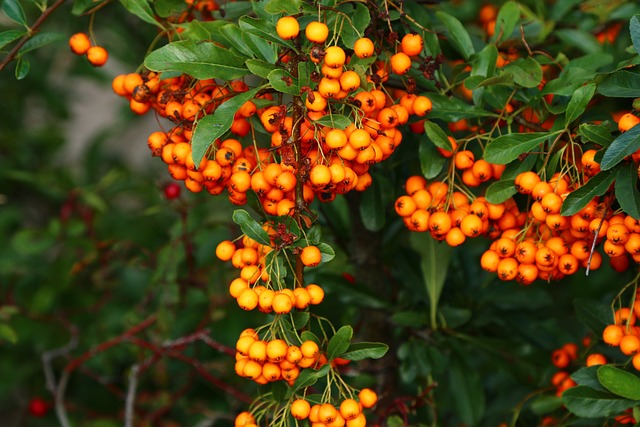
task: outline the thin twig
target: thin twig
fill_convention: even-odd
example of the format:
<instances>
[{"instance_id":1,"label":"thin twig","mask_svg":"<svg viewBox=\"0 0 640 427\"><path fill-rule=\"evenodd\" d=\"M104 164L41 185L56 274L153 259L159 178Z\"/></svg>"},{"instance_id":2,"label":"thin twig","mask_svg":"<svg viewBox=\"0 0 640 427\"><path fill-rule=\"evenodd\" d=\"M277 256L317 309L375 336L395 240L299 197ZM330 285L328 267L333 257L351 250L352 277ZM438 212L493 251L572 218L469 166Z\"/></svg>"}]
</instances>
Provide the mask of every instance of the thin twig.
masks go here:
<instances>
[{"instance_id":1,"label":"thin twig","mask_svg":"<svg viewBox=\"0 0 640 427\"><path fill-rule=\"evenodd\" d=\"M39 27L46 21L53 12L63 4L67 0L58 0L45 10L29 29L28 33L19 40L18 42L4 58L0 62L0 71L2 71L6 65L12 61L18 53L19 51L26 43L29 40L39 31Z\"/></svg>"},{"instance_id":2,"label":"thin twig","mask_svg":"<svg viewBox=\"0 0 640 427\"><path fill-rule=\"evenodd\" d=\"M132 427L134 420L134 413L136 393L138 382L138 376L140 365L135 363L131 368L128 378L129 382L128 384L126 400L125 405L125 427Z\"/></svg>"}]
</instances>

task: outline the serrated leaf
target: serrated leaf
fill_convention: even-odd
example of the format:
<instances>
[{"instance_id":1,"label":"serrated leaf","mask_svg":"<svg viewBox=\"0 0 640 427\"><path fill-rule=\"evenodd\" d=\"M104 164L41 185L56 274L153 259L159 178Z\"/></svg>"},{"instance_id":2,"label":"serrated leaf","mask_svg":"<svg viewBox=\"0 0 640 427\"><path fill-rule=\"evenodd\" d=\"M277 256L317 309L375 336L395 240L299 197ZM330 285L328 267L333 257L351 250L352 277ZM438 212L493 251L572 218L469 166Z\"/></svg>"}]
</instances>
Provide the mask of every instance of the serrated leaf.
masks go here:
<instances>
[{"instance_id":1,"label":"serrated leaf","mask_svg":"<svg viewBox=\"0 0 640 427\"><path fill-rule=\"evenodd\" d=\"M609 188L614 181L616 174L611 170L606 171L602 171L590 179L588 182L569 194L564 201L562 205L561 212L562 216L570 216L576 214L590 202L594 197L603 195Z\"/></svg>"},{"instance_id":2,"label":"serrated leaf","mask_svg":"<svg viewBox=\"0 0 640 427\"><path fill-rule=\"evenodd\" d=\"M174 71L184 73L201 80L212 78L224 80L230 80L250 74L245 64L246 58L236 56L229 50L210 42L198 42L191 40L184 40L170 43L150 53L144 61L146 67L153 71L161 72Z\"/></svg>"},{"instance_id":3,"label":"serrated leaf","mask_svg":"<svg viewBox=\"0 0 640 427\"><path fill-rule=\"evenodd\" d=\"M618 414L635 405L634 401L628 400L607 392L598 391L586 386L578 386L566 390L562 395L562 399L568 410L579 417L590 418L598 418L607 417Z\"/></svg>"},{"instance_id":4,"label":"serrated leaf","mask_svg":"<svg viewBox=\"0 0 640 427\"><path fill-rule=\"evenodd\" d=\"M617 173L615 183L615 191L616 199L619 203L622 211L636 219L640 219L640 192L637 187L638 177L638 169L635 163L629 163L622 166Z\"/></svg>"},{"instance_id":5,"label":"serrated leaf","mask_svg":"<svg viewBox=\"0 0 640 427\"><path fill-rule=\"evenodd\" d=\"M541 65L531 57L527 57L526 59L519 59L506 65L502 68L502 72L511 74L515 83L520 86L527 88L537 87L542 81L543 74Z\"/></svg>"},{"instance_id":6,"label":"serrated leaf","mask_svg":"<svg viewBox=\"0 0 640 427\"><path fill-rule=\"evenodd\" d=\"M330 115L328 114L314 121L315 124L343 130L353 123L351 119L343 115L335 114Z\"/></svg>"},{"instance_id":7,"label":"serrated leaf","mask_svg":"<svg viewBox=\"0 0 640 427\"><path fill-rule=\"evenodd\" d=\"M294 78L288 71L281 69L277 68L270 72L267 77L272 87L277 91L283 93L287 93L293 95L300 95L300 89L297 78Z\"/></svg>"},{"instance_id":8,"label":"serrated leaf","mask_svg":"<svg viewBox=\"0 0 640 427\"><path fill-rule=\"evenodd\" d=\"M161 26L155 18L154 13L149 2L146 0L120 0L121 4L130 12L146 22L156 26Z\"/></svg>"},{"instance_id":9,"label":"serrated leaf","mask_svg":"<svg viewBox=\"0 0 640 427\"><path fill-rule=\"evenodd\" d=\"M485 195L486 200L490 203L495 204L499 204L503 202L511 197L517 193L514 182L516 180L503 180L492 183L486 190Z\"/></svg>"},{"instance_id":10,"label":"serrated leaf","mask_svg":"<svg viewBox=\"0 0 640 427\"><path fill-rule=\"evenodd\" d=\"M634 127L618 136L606 149L603 155L600 166L602 170L607 170L612 168L621 162L626 157L632 154L640 148L640 126L634 126Z\"/></svg>"},{"instance_id":11,"label":"serrated leaf","mask_svg":"<svg viewBox=\"0 0 640 427\"><path fill-rule=\"evenodd\" d=\"M63 34L51 32L44 32L36 34L32 37L20 48L19 53L22 54L32 51L48 44L54 42L65 39L65 37Z\"/></svg>"},{"instance_id":12,"label":"serrated leaf","mask_svg":"<svg viewBox=\"0 0 640 427\"><path fill-rule=\"evenodd\" d=\"M613 73L608 76L599 83L597 89L598 93L610 97L620 97L633 98L640 97L640 75L626 70L621 70Z\"/></svg>"},{"instance_id":13,"label":"serrated leaf","mask_svg":"<svg viewBox=\"0 0 640 427\"><path fill-rule=\"evenodd\" d=\"M522 133L506 134L498 137L488 143L484 153L484 159L490 163L505 164L517 159L520 155L533 150L537 147L542 144L557 133L539 132L532 132L528 133Z\"/></svg>"},{"instance_id":14,"label":"serrated leaf","mask_svg":"<svg viewBox=\"0 0 640 427\"><path fill-rule=\"evenodd\" d=\"M502 5L497 15L495 29L492 39L496 43L508 39L513 33L518 22L519 22L521 13L519 5L513 1L509 1Z\"/></svg>"},{"instance_id":15,"label":"serrated leaf","mask_svg":"<svg viewBox=\"0 0 640 427\"><path fill-rule=\"evenodd\" d=\"M566 125L570 124L584 113L588 104L595 93L596 86L595 83L589 83L575 91L568 104L566 111Z\"/></svg>"},{"instance_id":16,"label":"serrated leaf","mask_svg":"<svg viewBox=\"0 0 640 427\"><path fill-rule=\"evenodd\" d=\"M634 48L639 55L640 53L640 18L639 20L640 15L635 15L631 18L629 27L630 31L630 34Z\"/></svg>"},{"instance_id":17,"label":"serrated leaf","mask_svg":"<svg viewBox=\"0 0 640 427\"><path fill-rule=\"evenodd\" d=\"M437 150L435 144L429 143L426 139L426 135L422 136L419 141L419 147L418 154L422 173L427 179L431 179L437 176L441 171L447 159L442 156Z\"/></svg>"},{"instance_id":18,"label":"serrated leaf","mask_svg":"<svg viewBox=\"0 0 640 427\"><path fill-rule=\"evenodd\" d=\"M245 211L240 209L234 211L232 218L235 223L239 225L243 233L250 238L263 245L270 245L270 241L268 233L262 228L258 222L254 219Z\"/></svg>"},{"instance_id":19,"label":"serrated leaf","mask_svg":"<svg viewBox=\"0 0 640 427\"><path fill-rule=\"evenodd\" d=\"M262 87L259 87L239 94L224 102L211 114L205 116L196 123L192 138L192 156L195 164L199 165L210 145L218 138L230 129L234 119L235 114L245 102L255 97Z\"/></svg>"},{"instance_id":20,"label":"serrated leaf","mask_svg":"<svg viewBox=\"0 0 640 427\"><path fill-rule=\"evenodd\" d=\"M446 26L448 34L448 40L457 51L462 55L465 60L469 59L471 55L475 53L475 50L469 34L460 21L457 18L441 11L436 12L436 17Z\"/></svg>"},{"instance_id":21,"label":"serrated leaf","mask_svg":"<svg viewBox=\"0 0 640 427\"><path fill-rule=\"evenodd\" d=\"M614 320L610 308L603 304L585 299L576 299L574 302L574 308L577 318L586 326L593 331L596 336L602 336L602 333L607 325L611 324Z\"/></svg>"},{"instance_id":22,"label":"serrated leaf","mask_svg":"<svg viewBox=\"0 0 640 427\"><path fill-rule=\"evenodd\" d=\"M606 125L600 124L595 125L591 124L584 123L579 126L578 130L578 134L583 138L583 142L593 142L601 146L606 147L613 141L613 137Z\"/></svg>"},{"instance_id":23,"label":"serrated leaf","mask_svg":"<svg viewBox=\"0 0 640 427\"><path fill-rule=\"evenodd\" d=\"M4 0L1 9L9 19L23 26L27 27L27 23L25 14L23 9L21 5L18 0Z\"/></svg>"},{"instance_id":24,"label":"serrated leaf","mask_svg":"<svg viewBox=\"0 0 640 427\"><path fill-rule=\"evenodd\" d=\"M609 391L614 394L630 400L640 401L640 377L634 374L611 365L601 365L597 371L597 376L600 383Z\"/></svg>"},{"instance_id":25,"label":"serrated leaf","mask_svg":"<svg viewBox=\"0 0 640 427\"><path fill-rule=\"evenodd\" d=\"M331 339L327 346L327 359L330 361L337 357L341 356L348 349L350 345L351 340L353 336L353 328L347 325L342 327L341 327Z\"/></svg>"},{"instance_id":26,"label":"serrated leaf","mask_svg":"<svg viewBox=\"0 0 640 427\"><path fill-rule=\"evenodd\" d=\"M7 31L0 32L0 49L1 49L8 44L18 39L27 33L23 32L25 31L13 30L5 30Z\"/></svg>"},{"instance_id":27,"label":"serrated leaf","mask_svg":"<svg viewBox=\"0 0 640 427\"><path fill-rule=\"evenodd\" d=\"M384 356L390 347L386 344L377 342L359 342L350 344L347 350L341 354L341 358L353 361L357 361L367 359L378 359Z\"/></svg>"}]
</instances>

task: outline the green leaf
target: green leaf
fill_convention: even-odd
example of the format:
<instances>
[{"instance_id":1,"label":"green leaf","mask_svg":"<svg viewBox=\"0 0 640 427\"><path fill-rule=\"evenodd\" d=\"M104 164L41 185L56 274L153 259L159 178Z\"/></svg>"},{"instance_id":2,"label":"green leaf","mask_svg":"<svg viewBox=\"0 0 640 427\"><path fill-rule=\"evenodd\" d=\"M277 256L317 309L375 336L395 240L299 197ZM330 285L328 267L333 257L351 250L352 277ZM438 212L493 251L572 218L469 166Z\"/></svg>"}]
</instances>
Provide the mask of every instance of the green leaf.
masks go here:
<instances>
[{"instance_id":1,"label":"green leaf","mask_svg":"<svg viewBox=\"0 0 640 427\"><path fill-rule=\"evenodd\" d=\"M349 20L343 17L342 28L340 35L342 43L347 47L352 48L357 40L358 39L364 36L364 32L371 22L371 17L369 9L363 4L359 3L345 2L338 7L339 10L349 17Z\"/></svg>"},{"instance_id":2,"label":"green leaf","mask_svg":"<svg viewBox=\"0 0 640 427\"><path fill-rule=\"evenodd\" d=\"M155 19L155 15L148 1L146 0L120 0L121 4L130 12L146 22L156 26L161 26L157 20Z\"/></svg>"},{"instance_id":3,"label":"green leaf","mask_svg":"<svg viewBox=\"0 0 640 427\"><path fill-rule=\"evenodd\" d=\"M470 75L481 77L486 81L486 79L490 79L494 76L496 67L496 62L498 55L498 48L493 44L488 44L477 54L472 57L471 64L472 67ZM465 84L469 89L473 89L467 85L465 80Z\"/></svg>"},{"instance_id":4,"label":"green leaf","mask_svg":"<svg viewBox=\"0 0 640 427\"><path fill-rule=\"evenodd\" d=\"M326 243L322 242L316 244L322 255L321 263L325 263L331 261L335 256L335 252L331 246Z\"/></svg>"},{"instance_id":5,"label":"green leaf","mask_svg":"<svg viewBox=\"0 0 640 427\"><path fill-rule=\"evenodd\" d=\"M16 79L19 80L25 78L28 74L30 70L30 62L25 59L22 56L18 56L16 63L15 74Z\"/></svg>"},{"instance_id":6,"label":"green leaf","mask_svg":"<svg viewBox=\"0 0 640 427\"><path fill-rule=\"evenodd\" d=\"M5 30L7 31L0 32L0 49L1 49L8 44L18 39L27 33L17 30Z\"/></svg>"},{"instance_id":7,"label":"green leaf","mask_svg":"<svg viewBox=\"0 0 640 427\"><path fill-rule=\"evenodd\" d=\"M276 66L272 64L262 60L256 59L248 59L245 64L251 73L257 76L265 79L268 77L269 73L275 70Z\"/></svg>"},{"instance_id":8,"label":"green leaf","mask_svg":"<svg viewBox=\"0 0 640 427\"><path fill-rule=\"evenodd\" d=\"M499 204L503 202L511 197L517 193L517 191L515 187L514 180L502 180L493 183L486 189L485 196L486 200L490 203L495 204Z\"/></svg>"},{"instance_id":9,"label":"green leaf","mask_svg":"<svg viewBox=\"0 0 640 427\"><path fill-rule=\"evenodd\" d=\"M27 27L27 23L25 14L23 9L21 5L18 0L4 0L1 9L9 19L23 26Z\"/></svg>"},{"instance_id":10,"label":"green leaf","mask_svg":"<svg viewBox=\"0 0 640 427\"><path fill-rule=\"evenodd\" d=\"M362 195L361 202L359 208L363 224L367 230L374 231L379 231L384 227L386 219L385 208L383 201L383 189L378 180L374 180L371 185Z\"/></svg>"},{"instance_id":11,"label":"green leaf","mask_svg":"<svg viewBox=\"0 0 640 427\"><path fill-rule=\"evenodd\" d=\"M575 381L577 385L586 386L591 388L595 390L606 392L607 391L598 380L597 373L599 366L593 366L589 367L584 367L571 374L571 378Z\"/></svg>"},{"instance_id":12,"label":"green leaf","mask_svg":"<svg viewBox=\"0 0 640 427\"><path fill-rule=\"evenodd\" d=\"M442 11L436 12L436 17L446 26L448 34L448 40L457 51L462 55L465 60L469 59L471 55L475 53L475 50L468 32L466 30L462 23L456 18Z\"/></svg>"},{"instance_id":13,"label":"green leaf","mask_svg":"<svg viewBox=\"0 0 640 427\"><path fill-rule=\"evenodd\" d=\"M640 192L637 187L638 175L637 165L634 163L627 163L620 168L616 176L615 185L615 191L616 199L619 203L622 211L636 219L640 219Z\"/></svg>"},{"instance_id":14,"label":"green leaf","mask_svg":"<svg viewBox=\"0 0 640 427\"><path fill-rule=\"evenodd\" d=\"M264 11L271 14L278 14L283 13L289 15L298 13L301 5L301 0L269 0L264 6Z\"/></svg>"},{"instance_id":15,"label":"green leaf","mask_svg":"<svg viewBox=\"0 0 640 427\"><path fill-rule=\"evenodd\" d=\"M554 34L558 36L565 45L572 46L586 53L595 53L602 52L602 46L592 34L584 30L578 29L563 28L556 30Z\"/></svg>"},{"instance_id":16,"label":"green leaf","mask_svg":"<svg viewBox=\"0 0 640 427\"><path fill-rule=\"evenodd\" d=\"M472 369L466 366L461 362L456 361L450 365L449 374L450 384L455 385L455 393L457 397L454 402L458 414L464 423L469 426L476 426L482 418L485 410L485 395L481 380L478 371Z\"/></svg>"},{"instance_id":17,"label":"green leaf","mask_svg":"<svg viewBox=\"0 0 640 427\"><path fill-rule=\"evenodd\" d=\"M557 396L540 396L531 403L531 411L537 415L545 415L550 413L556 410L562 408L563 404L561 397Z\"/></svg>"},{"instance_id":18,"label":"green leaf","mask_svg":"<svg viewBox=\"0 0 640 427\"><path fill-rule=\"evenodd\" d=\"M598 391L586 386L578 386L566 390L562 395L562 399L568 410L579 417L590 418L601 418L619 414L629 408L634 406L634 402L606 392Z\"/></svg>"},{"instance_id":19,"label":"green leaf","mask_svg":"<svg viewBox=\"0 0 640 427\"><path fill-rule=\"evenodd\" d=\"M532 132L528 133L522 133L506 134L498 137L488 143L484 153L484 159L490 163L505 164L517 159L520 155L533 150L543 144L551 137L559 133L537 132Z\"/></svg>"},{"instance_id":20,"label":"green leaf","mask_svg":"<svg viewBox=\"0 0 640 427\"><path fill-rule=\"evenodd\" d=\"M16 334L15 330L8 325L4 323L0 323L0 342L4 341L8 342L12 344L16 344L18 340L17 334Z\"/></svg>"},{"instance_id":21,"label":"green leaf","mask_svg":"<svg viewBox=\"0 0 640 427\"><path fill-rule=\"evenodd\" d=\"M48 44L54 42L65 39L64 34L49 32L36 33L33 37L32 37L20 48L19 53L22 54L32 51Z\"/></svg>"},{"instance_id":22,"label":"green leaf","mask_svg":"<svg viewBox=\"0 0 640 427\"><path fill-rule=\"evenodd\" d=\"M611 365L603 365L598 368L597 373L598 379L603 386L612 393L630 400L640 401L640 377L634 374Z\"/></svg>"},{"instance_id":23,"label":"green leaf","mask_svg":"<svg viewBox=\"0 0 640 427\"><path fill-rule=\"evenodd\" d=\"M352 120L347 117L343 115L335 114L328 114L314 121L314 123L321 126L325 126L343 130L347 128L348 126L352 124Z\"/></svg>"},{"instance_id":24,"label":"green leaf","mask_svg":"<svg viewBox=\"0 0 640 427\"><path fill-rule=\"evenodd\" d=\"M159 17L164 18L171 16L172 14L176 14L185 9L185 3L179 0L154 0L154 7Z\"/></svg>"},{"instance_id":25,"label":"green leaf","mask_svg":"<svg viewBox=\"0 0 640 427\"><path fill-rule=\"evenodd\" d=\"M247 43L240 43L237 41L242 40L243 34L244 33L237 24L233 23L228 24L223 26L219 29L220 33L227 41L226 45L231 46L235 48L243 54L249 57L253 57L257 56L250 47Z\"/></svg>"},{"instance_id":26,"label":"green leaf","mask_svg":"<svg viewBox=\"0 0 640 427\"><path fill-rule=\"evenodd\" d=\"M568 104L566 112L566 121L565 123L567 126L583 114L588 104L594 95L596 87L595 83L589 83L575 91Z\"/></svg>"},{"instance_id":27,"label":"green leaf","mask_svg":"<svg viewBox=\"0 0 640 427\"><path fill-rule=\"evenodd\" d=\"M291 75L288 71L282 69L276 68L275 70L271 71L267 77L272 87L277 91L283 93L287 93L293 95L300 95L300 88L298 84L298 80Z\"/></svg>"},{"instance_id":28,"label":"green leaf","mask_svg":"<svg viewBox=\"0 0 640 427\"><path fill-rule=\"evenodd\" d=\"M613 137L611 133L606 125L600 124L595 125L591 124L584 123L579 126L578 130L578 134L582 137L583 142L593 142L601 146L605 147L609 145L613 141Z\"/></svg>"},{"instance_id":29,"label":"green leaf","mask_svg":"<svg viewBox=\"0 0 640 427\"><path fill-rule=\"evenodd\" d=\"M250 17L248 16L243 16L238 21L240 26L243 30L279 45L285 46L295 50L295 48L292 42L281 39L277 34L275 24L264 19Z\"/></svg>"},{"instance_id":30,"label":"green leaf","mask_svg":"<svg viewBox=\"0 0 640 427\"><path fill-rule=\"evenodd\" d=\"M595 197L604 194L615 180L616 174L612 169L607 171L602 171L593 177L585 184L569 194L562 204L561 213L564 216L570 216L575 214L583 208Z\"/></svg>"},{"instance_id":31,"label":"green leaf","mask_svg":"<svg viewBox=\"0 0 640 427\"><path fill-rule=\"evenodd\" d=\"M471 105L460 99L455 97L451 98L445 95L434 93L430 93L428 97L432 102L432 110L429 114L430 119L440 119L449 122L453 122L458 121L464 118L474 118L492 116L496 115Z\"/></svg>"},{"instance_id":32,"label":"green leaf","mask_svg":"<svg viewBox=\"0 0 640 427\"><path fill-rule=\"evenodd\" d=\"M520 18L521 13L519 5L513 1L509 1L502 5L497 16L494 34L491 39L498 43L507 39L512 35Z\"/></svg>"},{"instance_id":33,"label":"green leaf","mask_svg":"<svg viewBox=\"0 0 640 427\"><path fill-rule=\"evenodd\" d=\"M635 15L631 18L629 27L630 29L630 33L632 41L634 48L639 55L640 53L640 22L639 15Z\"/></svg>"},{"instance_id":34,"label":"green leaf","mask_svg":"<svg viewBox=\"0 0 640 427\"><path fill-rule=\"evenodd\" d=\"M602 158L600 166L602 170L607 170L612 168L622 161L626 157L632 154L640 148L640 126L634 126L634 127L618 136L606 149Z\"/></svg>"},{"instance_id":35,"label":"green leaf","mask_svg":"<svg viewBox=\"0 0 640 427\"><path fill-rule=\"evenodd\" d=\"M519 59L506 65L502 68L502 72L513 75L514 82L518 85L527 88L537 87L542 81L543 74L541 65L531 57L527 57L526 59Z\"/></svg>"},{"instance_id":36,"label":"green leaf","mask_svg":"<svg viewBox=\"0 0 640 427\"><path fill-rule=\"evenodd\" d=\"M263 245L270 245L270 241L268 233L262 228L258 222L254 219L244 210L240 209L234 211L232 218L235 223L239 225L243 233L250 238Z\"/></svg>"},{"instance_id":37,"label":"green leaf","mask_svg":"<svg viewBox=\"0 0 640 427\"><path fill-rule=\"evenodd\" d=\"M425 121L424 126L427 137L434 145L442 149L450 151L452 150L452 145L447 135L440 126L435 123L431 121Z\"/></svg>"},{"instance_id":38,"label":"green leaf","mask_svg":"<svg viewBox=\"0 0 640 427\"><path fill-rule=\"evenodd\" d=\"M574 308L578 319L586 326L593 331L596 336L602 336L602 333L606 327L614 321L611 309L605 305L601 303L581 298L574 300Z\"/></svg>"},{"instance_id":39,"label":"green leaf","mask_svg":"<svg viewBox=\"0 0 640 427\"><path fill-rule=\"evenodd\" d=\"M452 253L452 247L437 241L430 234L424 233L411 233L410 238L411 247L417 252L420 257L420 264L422 276L430 301L430 317L432 324L432 328L437 328L436 320L438 305L439 301L448 271L448 267Z\"/></svg>"},{"instance_id":40,"label":"green leaf","mask_svg":"<svg viewBox=\"0 0 640 427\"><path fill-rule=\"evenodd\" d=\"M192 138L192 156L196 165L199 165L210 145L218 138L230 129L236 112L247 101L253 98L264 87L259 87L239 94L224 102L211 114L205 116L196 123Z\"/></svg>"},{"instance_id":41,"label":"green leaf","mask_svg":"<svg viewBox=\"0 0 640 427\"><path fill-rule=\"evenodd\" d=\"M378 359L384 356L390 347L386 344L377 342L359 342L350 344L347 350L340 355L341 358L353 361L357 361L367 359Z\"/></svg>"},{"instance_id":42,"label":"green leaf","mask_svg":"<svg viewBox=\"0 0 640 427\"><path fill-rule=\"evenodd\" d=\"M446 162L447 159L442 156L437 150L435 144L429 143L425 134L424 133L418 141L419 145L418 154L422 173L427 179L431 179L437 176L441 171Z\"/></svg>"},{"instance_id":43,"label":"green leaf","mask_svg":"<svg viewBox=\"0 0 640 427\"><path fill-rule=\"evenodd\" d=\"M288 396L294 395L297 391L302 389L313 385L317 382L319 378L326 376L330 369L330 364L326 364L318 370L309 369L305 369L301 370L300 374L291 387L288 392Z\"/></svg>"},{"instance_id":44,"label":"green leaf","mask_svg":"<svg viewBox=\"0 0 640 427\"><path fill-rule=\"evenodd\" d=\"M348 349L350 345L351 340L353 336L353 330L351 326L346 325L346 326L341 327L331 339L327 346L327 359L330 361L337 357L341 356Z\"/></svg>"},{"instance_id":45,"label":"green leaf","mask_svg":"<svg viewBox=\"0 0 640 427\"><path fill-rule=\"evenodd\" d=\"M536 154L530 153L522 160L518 159L511 162L507 165L501 176L501 180L513 180L522 172L533 170L539 156Z\"/></svg>"},{"instance_id":46,"label":"green leaf","mask_svg":"<svg viewBox=\"0 0 640 427\"><path fill-rule=\"evenodd\" d=\"M224 80L230 80L250 74L245 64L246 58L238 57L227 49L210 42L196 42L192 40L184 40L170 43L150 53L144 61L146 67L153 71L161 72L174 71L185 73L202 80L212 78Z\"/></svg>"},{"instance_id":47,"label":"green leaf","mask_svg":"<svg viewBox=\"0 0 640 427\"><path fill-rule=\"evenodd\" d=\"M598 84L598 93L610 97L622 97L631 98L640 97L640 74L639 74L624 70L620 70L609 75Z\"/></svg>"}]
</instances>

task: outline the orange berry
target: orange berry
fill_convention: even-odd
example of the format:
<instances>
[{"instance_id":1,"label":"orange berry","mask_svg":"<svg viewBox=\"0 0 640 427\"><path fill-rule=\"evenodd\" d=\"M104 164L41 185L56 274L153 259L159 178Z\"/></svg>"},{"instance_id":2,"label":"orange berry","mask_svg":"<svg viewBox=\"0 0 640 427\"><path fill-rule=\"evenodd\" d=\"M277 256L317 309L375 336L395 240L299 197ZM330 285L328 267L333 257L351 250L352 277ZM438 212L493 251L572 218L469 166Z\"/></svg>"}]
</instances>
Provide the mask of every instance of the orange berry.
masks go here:
<instances>
[{"instance_id":1,"label":"orange berry","mask_svg":"<svg viewBox=\"0 0 640 427\"><path fill-rule=\"evenodd\" d=\"M218 258L223 261L230 261L233 255L236 250L234 243L229 240L224 240L217 245L215 253Z\"/></svg>"},{"instance_id":2,"label":"orange berry","mask_svg":"<svg viewBox=\"0 0 640 427\"><path fill-rule=\"evenodd\" d=\"M87 34L81 32L75 34L71 36L69 40L69 44L70 48L74 54L79 55L85 55L91 46L91 42Z\"/></svg>"},{"instance_id":3,"label":"orange berry","mask_svg":"<svg viewBox=\"0 0 640 427\"><path fill-rule=\"evenodd\" d=\"M290 410L292 416L298 420L302 420L308 418L310 414L311 410L311 405L307 400L303 399L296 399L291 403Z\"/></svg>"},{"instance_id":4,"label":"orange berry","mask_svg":"<svg viewBox=\"0 0 640 427\"><path fill-rule=\"evenodd\" d=\"M357 40L356 41L353 48L356 55L360 58L366 58L371 56L374 54L375 48L374 43L368 38L364 37Z\"/></svg>"},{"instance_id":5,"label":"orange berry","mask_svg":"<svg viewBox=\"0 0 640 427\"><path fill-rule=\"evenodd\" d=\"M311 21L305 29L305 35L308 40L314 43L324 43L328 36L329 32L327 25L321 22L315 21Z\"/></svg>"},{"instance_id":6,"label":"orange berry","mask_svg":"<svg viewBox=\"0 0 640 427\"><path fill-rule=\"evenodd\" d=\"M322 254L318 247L312 245L304 247L300 255L303 264L308 267L314 267L318 265L322 260Z\"/></svg>"},{"instance_id":7,"label":"orange berry","mask_svg":"<svg viewBox=\"0 0 640 427\"><path fill-rule=\"evenodd\" d=\"M618 127L621 132L624 132L632 128L639 123L640 123L640 118L636 116L632 113L625 113L618 121Z\"/></svg>"},{"instance_id":8,"label":"orange berry","mask_svg":"<svg viewBox=\"0 0 640 427\"><path fill-rule=\"evenodd\" d=\"M361 412L360 404L356 400L352 399L346 399L341 402L339 411L342 416L346 420L350 420L356 418Z\"/></svg>"},{"instance_id":9,"label":"orange berry","mask_svg":"<svg viewBox=\"0 0 640 427\"><path fill-rule=\"evenodd\" d=\"M103 66L107 62L108 58L108 53L106 49L100 46L92 46L86 51L86 55L87 59L92 66L98 67Z\"/></svg>"},{"instance_id":10,"label":"orange berry","mask_svg":"<svg viewBox=\"0 0 640 427\"><path fill-rule=\"evenodd\" d=\"M418 34L407 34L402 38L401 45L402 51L409 56L414 56L418 55L422 52L424 44L422 37Z\"/></svg>"},{"instance_id":11,"label":"orange berry","mask_svg":"<svg viewBox=\"0 0 640 427\"><path fill-rule=\"evenodd\" d=\"M361 405L365 408L372 408L377 402L378 398L376 392L368 388L363 388L359 393L358 397Z\"/></svg>"},{"instance_id":12,"label":"orange berry","mask_svg":"<svg viewBox=\"0 0 640 427\"><path fill-rule=\"evenodd\" d=\"M346 55L344 51L341 47L337 46L331 46L325 49L324 63L327 67L332 68L341 68L344 64L346 60Z\"/></svg>"},{"instance_id":13,"label":"orange berry","mask_svg":"<svg viewBox=\"0 0 640 427\"><path fill-rule=\"evenodd\" d=\"M390 60L391 66L392 71L396 74L401 75L405 74L411 67L411 58L406 54L402 52L398 52L392 56Z\"/></svg>"},{"instance_id":14,"label":"orange berry","mask_svg":"<svg viewBox=\"0 0 640 427\"><path fill-rule=\"evenodd\" d=\"M293 39L297 37L299 33L300 27L297 19L291 16L284 16L279 19L276 24L276 32L280 38L284 40L288 40Z\"/></svg>"},{"instance_id":15,"label":"orange berry","mask_svg":"<svg viewBox=\"0 0 640 427\"><path fill-rule=\"evenodd\" d=\"M612 346L619 346L621 341L624 336L624 330L622 326L618 325L608 325L603 332L602 338L605 343Z\"/></svg>"},{"instance_id":16,"label":"orange berry","mask_svg":"<svg viewBox=\"0 0 640 427\"><path fill-rule=\"evenodd\" d=\"M640 352L640 337L633 335L629 334L624 336L623 336L620 342L619 347L623 354L630 356Z\"/></svg>"},{"instance_id":17,"label":"orange berry","mask_svg":"<svg viewBox=\"0 0 640 427\"><path fill-rule=\"evenodd\" d=\"M588 356L586 360L586 366L588 367L598 365L603 365L607 363L606 357L603 355L599 353L593 353Z\"/></svg>"}]
</instances>

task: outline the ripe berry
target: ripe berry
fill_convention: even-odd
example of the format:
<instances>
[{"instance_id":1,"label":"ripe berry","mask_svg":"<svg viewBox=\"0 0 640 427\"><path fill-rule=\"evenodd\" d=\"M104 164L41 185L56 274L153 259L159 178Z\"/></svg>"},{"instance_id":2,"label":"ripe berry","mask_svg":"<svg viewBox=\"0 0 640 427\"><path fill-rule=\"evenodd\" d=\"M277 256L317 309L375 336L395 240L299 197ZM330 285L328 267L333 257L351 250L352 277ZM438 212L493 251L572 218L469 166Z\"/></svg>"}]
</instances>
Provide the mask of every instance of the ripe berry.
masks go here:
<instances>
[{"instance_id":1,"label":"ripe berry","mask_svg":"<svg viewBox=\"0 0 640 427\"><path fill-rule=\"evenodd\" d=\"M90 63L92 65L96 67L100 67L106 63L108 58L108 53L106 49L100 46L93 46L88 49L86 53L87 59Z\"/></svg>"},{"instance_id":2,"label":"ripe berry","mask_svg":"<svg viewBox=\"0 0 640 427\"><path fill-rule=\"evenodd\" d=\"M28 405L28 410L31 415L35 417L41 417L45 416L49 409L49 404L41 398L36 397L31 399Z\"/></svg>"},{"instance_id":3,"label":"ripe berry","mask_svg":"<svg viewBox=\"0 0 640 427\"><path fill-rule=\"evenodd\" d=\"M295 17L289 16L284 16L277 21L276 26L276 32L282 39L287 40L293 39L298 36L300 27L298 22Z\"/></svg>"},{"instance_id":4,"label":"ripe berry","mask_svg":"<svg viewBox=\"0 0 640 427\"><path fill-rule=\"evenodd\" d=\"M80 32L75 34L70 37L69 41L69 45L72 52L77 55L84 55L88 51L91 46L91 42L88 36L84 33Z\"/></svg>"},{"instance_id":5,"label":"ripe berry","mask_svg":"<svg viewBox=\"0 0 640 427\"><path fill-rule=\"evenodd\" d=\"M178 184L174 183L168 183L164 188L164 195L166 199L171 200L178 198L180 196L181 188Z\"/></svg>"}]
</instances>

